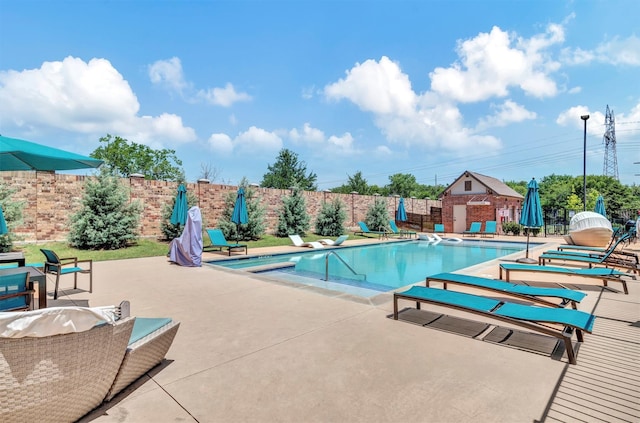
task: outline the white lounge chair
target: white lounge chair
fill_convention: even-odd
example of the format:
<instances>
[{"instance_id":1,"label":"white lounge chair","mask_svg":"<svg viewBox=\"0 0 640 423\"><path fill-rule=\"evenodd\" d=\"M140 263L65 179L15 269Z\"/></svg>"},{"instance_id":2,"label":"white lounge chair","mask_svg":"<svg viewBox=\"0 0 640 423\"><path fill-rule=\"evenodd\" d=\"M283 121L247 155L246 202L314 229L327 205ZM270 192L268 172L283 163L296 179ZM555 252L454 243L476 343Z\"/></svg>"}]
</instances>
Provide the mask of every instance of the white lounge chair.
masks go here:
<instances>
[{"instance_id":1,"label":"white lounge chair","mask_svg":"<svg viewBox=\"0 0 640 423\"><path fill-rule=\"evenodd\" d=\"M335 241L330 239L322 239L318 240L318 242L324 245L331 246L338 246L342 244L347 238L348 240L348 235L340 235Z\"/></svg>"},{"instance_id":2,"label":"white lounge chair","mask_svg":"<svg viewBox=\"0 0 640 423\"><path fill-rule=\"evenodd\" d=\"M300 236L296 234L297 235L289 235L289 237L294 245L298 247L303 247L320 248L324 248L324 246L319 242L315 241L311 242L304 242Z\"/></svg>"}]
</instances>

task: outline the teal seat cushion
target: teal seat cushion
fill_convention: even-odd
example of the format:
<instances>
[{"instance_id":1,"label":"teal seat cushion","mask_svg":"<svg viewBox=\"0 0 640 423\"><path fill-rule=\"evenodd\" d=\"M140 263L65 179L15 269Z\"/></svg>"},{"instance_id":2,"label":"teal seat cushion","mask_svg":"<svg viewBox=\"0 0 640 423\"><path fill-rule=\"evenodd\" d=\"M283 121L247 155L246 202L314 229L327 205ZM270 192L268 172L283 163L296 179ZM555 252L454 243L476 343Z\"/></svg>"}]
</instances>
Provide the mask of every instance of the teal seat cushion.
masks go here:
<instances>
[{"instance_id":1,"label":"teal seat cushion","mask_svg":"<svg viewBox=\"0 0 640 423\"><path fill-rule=\"evenodd\" d=\"M83 268L79 267L63 267L60 273L63 274L67 274L71 273L80 272L84 270Z\"/></svg>"},{"instance_id":2,"label":"teal seat cushion","mask_svg":"<svg viewBox=\"0 0 640 423\"><path fill-rule=\"evenodd\" d=\"M172 318L146 318L136 317L133 328L131 336L129 341L129 345L139 340L155 331L172 322Z\"/></svg>"}]
</instances>

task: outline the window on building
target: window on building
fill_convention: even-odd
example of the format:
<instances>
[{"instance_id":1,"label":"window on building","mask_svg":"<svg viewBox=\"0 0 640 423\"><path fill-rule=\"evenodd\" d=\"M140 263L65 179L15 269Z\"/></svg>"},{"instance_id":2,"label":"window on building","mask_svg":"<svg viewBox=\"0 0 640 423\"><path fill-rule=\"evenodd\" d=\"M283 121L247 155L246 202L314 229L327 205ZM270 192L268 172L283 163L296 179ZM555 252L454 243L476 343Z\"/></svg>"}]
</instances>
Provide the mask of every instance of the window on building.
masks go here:
<instances>
[{"instance_id":1,"label":"window on building","mask_svg":"<svg viewBox=\"0 0 640 423\"><path fill-rule=\"evenodd\" d=\"M465 181L465 191L471 191L472 189L472 181Z\"/></svg>"}]
</instances>

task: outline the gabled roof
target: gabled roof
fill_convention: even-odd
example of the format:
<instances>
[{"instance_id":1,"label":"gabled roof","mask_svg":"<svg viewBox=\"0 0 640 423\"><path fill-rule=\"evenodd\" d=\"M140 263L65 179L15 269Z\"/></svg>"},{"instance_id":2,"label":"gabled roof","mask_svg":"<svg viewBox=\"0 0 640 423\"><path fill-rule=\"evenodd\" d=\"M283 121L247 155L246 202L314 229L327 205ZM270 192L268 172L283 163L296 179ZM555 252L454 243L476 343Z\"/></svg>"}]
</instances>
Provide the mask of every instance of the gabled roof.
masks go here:
<instances>
[{"instance_id":1,"label":"gabled roof","mask_svg":"<svg viewBox=\"0 0 640 423\"><path fill-rule=\"evenodd\" d=\"M463 177L468 174L477 180L488 189L490 189L496 195L518 198L523 199L524 197L520 194L501 181L495 178L477 173L469 171L465 171L452 183L446 188L443 192L447 191Z\"/></svg>"}]
</instances>

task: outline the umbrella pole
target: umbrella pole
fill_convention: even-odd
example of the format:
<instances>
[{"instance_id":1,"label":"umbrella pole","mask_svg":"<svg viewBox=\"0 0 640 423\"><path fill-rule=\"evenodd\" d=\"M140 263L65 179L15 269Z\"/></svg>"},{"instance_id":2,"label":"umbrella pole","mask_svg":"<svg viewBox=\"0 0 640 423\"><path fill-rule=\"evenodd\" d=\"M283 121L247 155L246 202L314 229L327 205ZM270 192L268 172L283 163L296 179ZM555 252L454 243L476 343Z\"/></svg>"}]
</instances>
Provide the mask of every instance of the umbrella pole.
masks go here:
<instances>
[{"instance_id":1,"label":"umbrella pole","mask_svg":"<svg viewBox=\"0 0 640 423\"><path fill-rule=\"evenodd\" d=\"M529 246L530 228L527 228L527 235L526 250L526 254L525 258L521 258L516 260L516 262L521 263L525 263L532 264L536 263L536 259L529 258Z\"/></svg>"}]
</instances>

